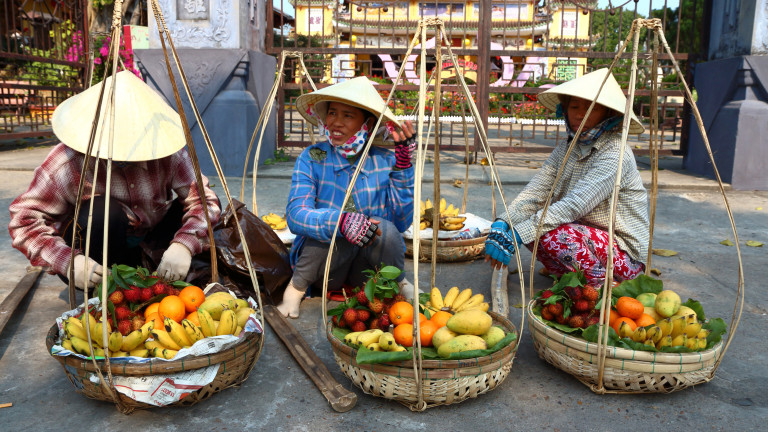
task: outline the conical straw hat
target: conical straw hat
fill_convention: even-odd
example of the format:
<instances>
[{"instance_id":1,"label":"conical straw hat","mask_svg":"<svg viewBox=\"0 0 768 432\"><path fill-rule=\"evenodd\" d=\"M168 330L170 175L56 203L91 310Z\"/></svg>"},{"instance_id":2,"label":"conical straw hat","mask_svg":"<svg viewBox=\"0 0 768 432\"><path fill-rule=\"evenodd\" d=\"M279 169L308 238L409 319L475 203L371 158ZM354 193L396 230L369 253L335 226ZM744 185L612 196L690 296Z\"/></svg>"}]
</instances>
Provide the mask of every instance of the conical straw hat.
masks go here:
<instances>
[{"instance_id":1,"label":"conical straw hat","mask_svg":"<svg viewBox=\"0 0 768 432\"><path fill-rule=\"evenodd\" d=\"M121 71L116 75L114 136L113 147L113 161L142 161L159 159L173 154L183 148L186 142L179 115L158 93L129 71ZM66 100L57 107L51 118L53 130L59 140L69 147L84 154L87 149L92 123L95 115L101 85L98 84ZM91 156L106 159L108 155L110 122L107 109L110 85L113 77L108 77Z\"/></svg>"},{"instance_id":2,"label":"conical straw hat","mask_svg":"<svg viewBox=\"0 0 768 432\"><path fill-rule=\"evenodd\" d=\"M300 114L313 125L317 125L317 119L308 113L308 109L311 105L314 111L321 119L325 119L328 106L330 102L339 102L365 110L374 114L377 118L384 112L383 123L390 120L399 128L400 124L393 113L388 108L373 84L364 75L300 96L295 103ZM381 124L379 130L384 130L384 123Z\"/></svg>"},{"instance_id":3,"label":"conical straw hat","mask_svg":"<svg viewBox=\"0 0 768 432\"><path fill-rule=\"evenodd\" d=\"M558 95L573 96L592 101L609 71L606 67L590 73L552 88L538 95L538 101L548 109L555 111L560 101ZM610 74L596 102L623 115L627 100L620 86L612 74ZM641 134L645 129L633 112L630 112L630 119L629 134Z\"/></svg>"}]
</instances>

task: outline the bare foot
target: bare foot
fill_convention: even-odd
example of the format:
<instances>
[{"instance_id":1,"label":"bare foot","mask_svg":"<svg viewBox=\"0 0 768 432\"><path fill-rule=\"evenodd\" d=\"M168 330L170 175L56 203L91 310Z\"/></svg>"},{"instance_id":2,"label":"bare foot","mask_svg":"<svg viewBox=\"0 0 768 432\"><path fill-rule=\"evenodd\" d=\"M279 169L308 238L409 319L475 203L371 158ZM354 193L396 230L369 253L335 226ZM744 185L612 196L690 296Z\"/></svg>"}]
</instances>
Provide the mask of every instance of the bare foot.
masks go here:
<instances>
[{"instance_id":1,"label":"bare foot","mask_svg":"<svg viewBox=\"0 0 768 432\"><path fill-rule=\"evenodd\" d=\"M289 283L284 292L283 300L277 307L280 313L285 317L294 319L299 317L300 304L305 294L305 290L300 290L295 288L292 283Z\"/></svg>"}]
</instances>

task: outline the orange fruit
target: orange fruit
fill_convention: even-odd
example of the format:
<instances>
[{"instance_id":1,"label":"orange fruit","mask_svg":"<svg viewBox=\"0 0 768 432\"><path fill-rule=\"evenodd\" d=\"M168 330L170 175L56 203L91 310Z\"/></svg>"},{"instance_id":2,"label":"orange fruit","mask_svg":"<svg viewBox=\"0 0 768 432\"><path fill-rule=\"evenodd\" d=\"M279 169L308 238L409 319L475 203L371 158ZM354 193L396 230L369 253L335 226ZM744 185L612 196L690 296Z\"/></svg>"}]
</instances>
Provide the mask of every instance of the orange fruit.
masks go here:
<instances>
[{"instance_id":1,"label":"orange fruit","mask_svg":"<svg viewBox=\"0 0 768 432\"><path fill-rule=\"evenodd\" d=\"M401 324L407 323L411 324L413 321L413 309L412 305L406 302L396 302L390 307L389 314L391 323L397 326Z\"/></svg>"},{"instance_id":2,"label":"orange fruit","mask_svg":"<svg viewBox=\"0 0 768 432\"><path fill-rule=\"evenodd\" d=\"M159 313L155 312L146 317L146 322L154 321L154 328L157 329L164 329L164 325L163 320Z\"/></svg>"},{"instance_id":3,"label":"orange fruit","mask_svg":"<svg viewBox=\"0 0 768 432\"><path fill-rule=\"evenodd\" d=\"M196 311L189 313L186 318L187 319L194 324L199 327L200 326L200 322L198 316L198 312Z\"/></svg>"},{"instance_id":4,"label":"orange fruit","mask_svg":"<svg viewBox=\"0 0 768 432\"><path fill-rule=\"evenodd\" d=\"M614 326L613 325L616 319L618 319L620 316L618 312L614 309L611 309L609 313L609 317L608 322L610 326Z\"/></svg>"},{"instance_id":5,"label":"orange fruit","mask_svg":"<svg viewBox=\"0 0 768 432\"><path fill-rule=\"evenodd\" d=\"M640 318L644 312L644 306L641 302L634 298L625 296L619 298L616 304L616 309L621 316L630 318L634 320Z\"/></svg>"},{"instance_id":6,"label":"orange fruit","mask_svg":"<svg viewBox=\"0 0 768 432\"><path fill-rule=\"evenodd\" d=\"M626 317L618 317L611 326L616 332L618 334L622 322L626 322L630 327L633 332L637 327L637 325L635 321L630 318Z\"/></svg>"},{"instance_id":7,"label":"orange fruit","mask_svg":"<svg viewBox=\"0 0 768 432\"><path fill-rule=\"evenodd\" d=\"M453 316L450 312L444 311L440 311L433 313L430 319L430 321L431 321L438 325L438 328L441 327L445 326L449 318Z\"/></svg>"},{"instance_id":8,"label":"orange fruit","mask_svg":"<svg viewBox=\"0 0 768 432\"><path fill-rule=\"evenodd\" d=\"M393 331L393 335L396 343L405 347L413 347L413 325L409 323L403 323L395 327Z\"/></svg>"},{"instance_id":9,"label":"orange fruit","mask_svg":"<svg viewBox=\"0 0 768 432\"><path fill-rule=\"evenodd\" d=\"M191 285L186 287L181 290L178 296L184 303L186 312L190 313L197 310L201 303L202 304L205 299L205 295L202 289L193 285Z\"/></svg>"},{"instance_id":10,"label":"orange fruit","mask_svg":"<svg viewBox=\"0 0 768 432\"><path fill-rule=\"evenodd\" d=\"M158 308L158 312L162 317L166 317L172 319L177 322L179 322L187 316L184 302L178 296L170 295L162 299Z\"/></svg>"},{"instance_id":11,"label":"orange fruit","mask_svg":"<svg viewBox=\"0 0 768 432\"><path fill-rule=\"evenodd\" d=\"M147 306L144 312L144 315L145 319L150 315L154 313L157 313L160 304L158 301Z\"/></svg>"},{"instance_id":12,"label":"orange fruit","mask_svg":"<svg viewBox=\"0 0 768 432\"><path fill-rule=\"evenodd\" d=\"M640 318L636 319L635 321L638 326L642 327L646 327L652 325L656 323L656 320L651 316L649 314L643 313Z\"/></svg>"},{"instance_id":13,"label":"orange fruit","mask_svg":"<svg viewBox=\"0 0 768 432\"><path fill-rule=\"evenodd\" d=\"M421 323L428 320L425 314L421 313L419 313L419 323Z\"/></svg>"},{"instance_id":14,"label":"orange fruit","mask_svg":"<svg viewBox=\"0 0 768 432\"><path fill-rule=\"evenodd\" d=\"M436 323L429 320L425 320L420 322L420 337L422 346L432 346L432 339L434 334L440 327Z\"/></svg>"}]
</instances>

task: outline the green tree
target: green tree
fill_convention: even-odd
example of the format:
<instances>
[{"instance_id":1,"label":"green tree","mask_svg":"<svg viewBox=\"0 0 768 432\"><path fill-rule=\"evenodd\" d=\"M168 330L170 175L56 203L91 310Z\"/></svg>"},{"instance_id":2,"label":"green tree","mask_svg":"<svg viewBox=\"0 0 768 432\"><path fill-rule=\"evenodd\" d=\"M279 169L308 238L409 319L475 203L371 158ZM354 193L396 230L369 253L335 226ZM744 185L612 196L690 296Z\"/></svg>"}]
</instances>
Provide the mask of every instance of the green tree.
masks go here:
<instances>
[{"instance_id":1,"label":"green tree","mask_svg":"<svg viewBox=\"0 0 768 432\"><path fill-rule=\"evenodd\" d=\"M661 19L665 22L664 35L673 53L677 52L698 53L702 52L701 24L703 19L704 3L702 0L681 0L680 6L675 9L661 9L652 11L652 17ZM679 27L679 40L678 37L678 25Z\"/></svg>"},{"instance_id":2,"label":"green tree","mask_svg":"<svg viewBox=\"0 0 768 432\"><path fill-rule=\"evenodd\" d=\"M591 34L600 36L598 40L591 50L601 52L615 52L618 48L619 44L625 40L630 31L633 20L637 18L645 18L645 16L640 14L635 15L633 11L625 10L621 12L616 11L613 15L608 11L594 11L591 22ZM641 32L641 46L645 40L645 32Z\"/></svg>"}]
</instances>

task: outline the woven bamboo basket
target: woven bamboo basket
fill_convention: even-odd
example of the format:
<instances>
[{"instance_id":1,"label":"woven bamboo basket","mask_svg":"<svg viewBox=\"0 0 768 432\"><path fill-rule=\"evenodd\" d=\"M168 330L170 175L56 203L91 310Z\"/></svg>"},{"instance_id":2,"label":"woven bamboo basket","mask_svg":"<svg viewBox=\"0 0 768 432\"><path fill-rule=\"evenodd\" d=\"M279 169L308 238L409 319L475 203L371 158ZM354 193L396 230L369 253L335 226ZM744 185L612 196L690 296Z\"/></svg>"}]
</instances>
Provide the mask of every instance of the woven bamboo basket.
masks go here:
<instances>
[{"instance_id":1,"label":"woven bamboo basket","mask_svg":"<svg viewBox=\"0 0 768 432\"><path fill-rule=\"evenodd\" d=\"M507 346L491 355L469 359L453 360L423 360L421 378L423 398L427 408L458 403L491 391L505 380L511 370L518 344L516 339ZM377 364L356 364L357 350L347 345L333 335L330 324L327 328L327 336L332 346L335 360L345 375L358 387L367 394L397 401L413 410L420 410L417 384L412 360ZM489 312L497 325L501 325L507 332L513 332L519 337L514 325L507 319L493 312Z\"/></svg>"},{"instance_id":2,"label":"woven bamboo basket","mask_svg":"<svg viewBox=\"0 0 768 432\"><path fill-rule=\"evenodd\" d=\"M470 239L454 240L438 240L437 245L437 250L435 258L437 262L457 262L474 260L484 256L486 235L479 237ZM421 239L419 257L419 261L424 262L430 262L432 257L432 239ZM413 242L406 240L406 257L413 257Z\"/></svg>"},{"instance_id":3,"label":"woven bamboo basket","mask_svg":"<svg viewBox=\"0 0 768 432\"><path fill-rule=\"evenodd\" d=\"M607 347L603 381L604 387L609 390L640 393L669 393L710 381L716 363L722 352L724 343L720 342L709 350L687 353L671 353L639 351L615 347ZM539 317L532 312L536 301L530 301L527 310L528 326L539 357L556 367L574 376L586 385L598 386L598 344L589 342L583 339L571 336L549 326Z\"/></svg>"},{"instance_id":4,"label":"woven bamboo basket","mask_svg":"<svg viewBox=\"0 0 768 432\"><path fill-rule=\"evenodd\" d=\"M219 369L213 381L199 389L188 394L178 401L168 406L190 406L208 398L214 394L229 387L237 386L245 381L260 355L264 335L250 331L239 344L217 353L203 356L192 356L170 361L154 360L143 364L110 363L111 374L115 376L148 376L179 373L219 364ZM57 356L53 356L62 366L67 376L77 392L89 398L115 403L109 392L98 378L92 362L75 356ZM151 408L156 408L156 406L134 400L117 391L121 403L128 411ZM58 326L54 323L46 337L46 344L49 354L59 336ZM97 363L102 372L106 375L106 362L100 359Z\"/></svg>"}]
</instances>

